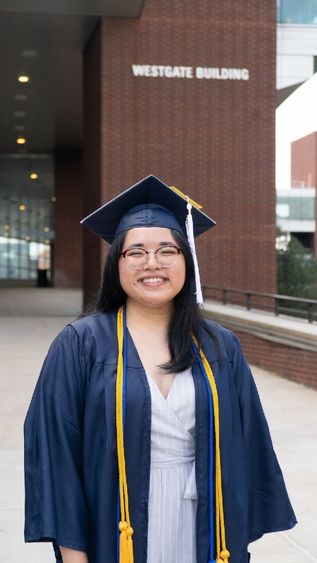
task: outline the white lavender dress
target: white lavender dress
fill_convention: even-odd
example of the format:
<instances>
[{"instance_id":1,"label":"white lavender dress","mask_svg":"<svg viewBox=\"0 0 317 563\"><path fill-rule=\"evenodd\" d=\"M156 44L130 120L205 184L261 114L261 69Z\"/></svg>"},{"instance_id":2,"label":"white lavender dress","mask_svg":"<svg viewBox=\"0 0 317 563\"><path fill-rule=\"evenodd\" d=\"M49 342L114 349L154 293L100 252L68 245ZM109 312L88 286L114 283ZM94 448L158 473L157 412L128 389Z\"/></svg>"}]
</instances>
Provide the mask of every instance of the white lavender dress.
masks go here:
<instances>
[{"instance_id":1,"label":"white lavender dress","mask_svg":"<svg viewBox=\"0 0 317 563\"><path fill-rule=\"evenodd\" d=\"M147 375L150 388L152 409L151 452L148 534L148 552L147 563L196 563L196 524L197 494L195 476L195 392L191 369L176 375L166 400L153 379Z\"/></svg>"}]
</instances>

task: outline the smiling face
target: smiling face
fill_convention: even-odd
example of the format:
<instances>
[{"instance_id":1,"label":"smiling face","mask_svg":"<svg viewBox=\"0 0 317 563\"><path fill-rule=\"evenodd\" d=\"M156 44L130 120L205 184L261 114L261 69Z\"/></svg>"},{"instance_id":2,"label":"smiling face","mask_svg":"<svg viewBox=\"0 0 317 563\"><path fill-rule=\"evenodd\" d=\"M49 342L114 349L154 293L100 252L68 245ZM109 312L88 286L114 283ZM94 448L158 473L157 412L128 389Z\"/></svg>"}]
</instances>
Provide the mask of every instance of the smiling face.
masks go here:
<instances>
[{"instance_id":1,"label":"smiling face","mask_svg":"<svg viewBox=\"0 0 317 563\"><path fill-rule=\"evenodd\" d=\"M129 268L125 259L121 256L119 262L119 275L121 286L127 296L127 301L138 303L143 306L162 308L172 304L174 298L181 290L184 284L186 272L185 265L185 261L182 253L178 254L175 265L169 268L165 268L157 262L153 252L150 252L148 263L138 270ZM178 246L169 229L157 227L143 227L129 230L126 235L123 247L122 252L135 247L144 249L154 251L165 245L170 244Z\"/></svg>"}]
</instances>

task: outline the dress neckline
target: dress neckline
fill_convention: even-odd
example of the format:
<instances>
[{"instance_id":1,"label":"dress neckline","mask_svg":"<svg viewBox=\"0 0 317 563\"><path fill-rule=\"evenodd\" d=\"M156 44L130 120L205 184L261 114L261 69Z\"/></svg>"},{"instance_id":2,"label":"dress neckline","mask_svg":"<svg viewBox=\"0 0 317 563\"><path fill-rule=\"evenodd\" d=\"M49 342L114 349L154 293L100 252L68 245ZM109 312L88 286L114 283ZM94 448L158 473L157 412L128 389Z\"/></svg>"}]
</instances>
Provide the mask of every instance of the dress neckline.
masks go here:
<instances>
[{"instance_id":1,"label":"dress neckline","mask_svg":"<svg viewBox=\"0 0 317 563\"><path fill-rule=\"evenodd\" d=\"M178 373L176 373L173 381L169 389L167 396L165 397L159 388L157 384L153 378L146 372L145 371L149 383L152 383L154 387L165 402L166 401L168 400L175 385L176 380L178 375Z\"/></svg>"}]
</instances>

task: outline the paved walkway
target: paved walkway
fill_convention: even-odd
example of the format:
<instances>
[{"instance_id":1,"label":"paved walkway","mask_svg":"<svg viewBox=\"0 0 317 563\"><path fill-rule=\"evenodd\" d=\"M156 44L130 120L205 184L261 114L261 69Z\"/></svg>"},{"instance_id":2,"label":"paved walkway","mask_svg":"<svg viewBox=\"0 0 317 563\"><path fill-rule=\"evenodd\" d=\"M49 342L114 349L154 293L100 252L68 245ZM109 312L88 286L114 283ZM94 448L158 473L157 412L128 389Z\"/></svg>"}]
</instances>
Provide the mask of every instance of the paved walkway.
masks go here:
<instances>
[{"instance_id":1,"label":"paved walkway","mask_svg":"<svg viewBox=\"0 0 317 563\"><path fill-rule=\"evenodd\" d=\"M0 563L54 563L54 558L49 544L23 544L23 472L22 429L23 421L40 368L50 342L70 318L74 318L79 313L81 300L79 292L69 291L63 293L49 289L6 292L6 298L0 289L0 484ZM268 535L250 546L253 563L300 563L317 562L317 392L258 369L254 373L270 426L276 450L283 469L288 488L299 522L298 526L289 532Z\"/></svg>"}]
</instances>

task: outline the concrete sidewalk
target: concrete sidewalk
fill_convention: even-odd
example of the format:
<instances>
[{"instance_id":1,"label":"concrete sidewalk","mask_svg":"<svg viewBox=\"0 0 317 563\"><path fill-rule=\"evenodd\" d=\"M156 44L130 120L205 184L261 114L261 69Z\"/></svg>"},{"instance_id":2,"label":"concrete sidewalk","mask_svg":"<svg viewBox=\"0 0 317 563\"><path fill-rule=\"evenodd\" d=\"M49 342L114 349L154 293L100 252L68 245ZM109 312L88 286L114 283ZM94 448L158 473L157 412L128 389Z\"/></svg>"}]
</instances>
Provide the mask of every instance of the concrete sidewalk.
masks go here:
<instances>
[{"instance_id":1,"label":"concrete sidewalk","mask_svg":"<svg viewBox=\"0 0 317 563\"><path fill-rule=\"evenodd\" d=\"M28 288L0 287L0 317L55 317L57 316L74 318L80 314L82 307L82 291L78 289L46 288L26 287Z\"/></svg>"},{"instance_id":2,"label":"concrete sidewalk","mask_svg":"<svg viewBox=\"0 0 317 563\"><path fill-rule=\"evenodd\" d=\"M11 316L13 307L18 314L18 307L3 303L9 315L0 317L0 398L0 563L53 563L54 559L51 546L43 544L23 544L23 472L22 427L25 415L39 371L50 342L70 318L61 316L66 303L74 318L78 312L78 296L71 302L70 293L61 310L49 304L56 316L44 316L43 308L39 307L34 317L26 316ZM317 392L258 369L254 373L270 426L276 451L283 469L289 492L299 523L292 531L275 534L270 534L250 546L253 563L292 563L317 562ZM26 314L30 304L19 298ZM46 303L49 294L42 293Z\"/></svg>"}]
</instances>

